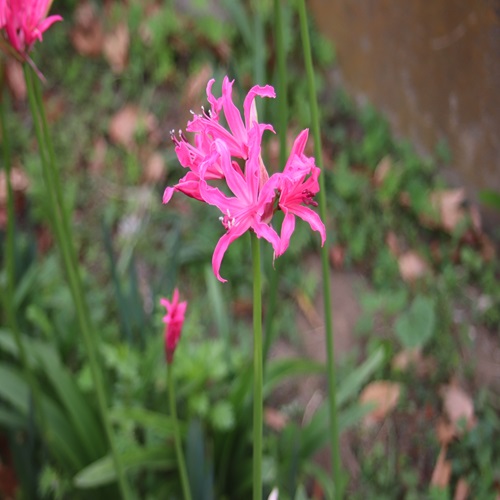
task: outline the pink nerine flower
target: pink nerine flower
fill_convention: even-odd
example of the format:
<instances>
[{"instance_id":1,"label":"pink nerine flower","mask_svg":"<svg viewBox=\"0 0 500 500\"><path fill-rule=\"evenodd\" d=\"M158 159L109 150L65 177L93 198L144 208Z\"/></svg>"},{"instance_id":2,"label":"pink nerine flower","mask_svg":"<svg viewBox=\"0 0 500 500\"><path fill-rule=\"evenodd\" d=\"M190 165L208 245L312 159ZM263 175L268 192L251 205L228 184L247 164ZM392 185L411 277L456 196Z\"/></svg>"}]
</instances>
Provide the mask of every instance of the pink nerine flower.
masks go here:
<instances>
[{"instance_id":1,"label":"pink nerine flower","mask_svg":"<svg viewBox=\"0 0 500 500\"><path fill-rule=\"evenodd\" d=\"M163 203L168 203L176 190L191 197L217 207L222 215L220 219L225 231L216 246L212 260L213 272L220 281L227 281L220 276L221 263L230 244L249 230L254 232L258 238L264 238L273 246L275 257L283 254L289 246L290 239L295 227L295 218L299 217L308 223L312 229L320 233L323 245L326 239L325 227L319 216L310 207L318 206L313 197L319 192L318 178L320 171L312 157L305 156L304 152L308 136L308 130L302 131L296 139L283 172L276 173L270 177L261 157L261 143L264 130L274 131L271 125L259 124L254 97L275 97L274 88L254 86L244 100L242 115L232 100L232 82L225 76L222 86L222 97L214 97L211 90L214 80L209 80L207 87L207 99L210 104L210 110L194 117L188 124L187 131L194 133L194 145L190 144L181 131L178 136L172 135L176 153L182 166L189 170L178 184L166 188L163 197ZM285 213L280 237L271 224L275 210L281 210ZM221 117L225 118L226 128L221 121Z\"/></svg>"},{"instance_id":2,"label":"pink nerine flower","mask_svg":"<svg viewBox=\"0 0 500 500\"><path fill-rule=\"evenodd\" d=\"M42 35L53 23L62 20L62 17L58 15L47 16L47 15L53 0L0 0L0 28L5 29L5 32L7 40L14 50L24 59L26 58L36 40L42 41Z\"/></svg>"},{"instance_id":3,"label":"pink nerine flower","mask_svg":"<svg viewBox=\"0 0 500 500\"><path fill-rule=\"evenodd\" d=\"M220 273L220 268L223 257L227 249L232 242L244 234L247 230L252 229L259 238L263 238L271 243L276 253L279 249L280 241L276 232L268 223L267 219L272 217L272 207L275 193L265 185L261 187L261 158L260 154L261 130L257 127L253 127L249 134L249 157L246 163L244 174L237 165L232 163L228 147L224 141L217 139L214 144L214 155L208 158L206 162L207 167L213 159L217 154L228 187L234 195L233 197L227 196L219 189L208 185L201 170L200 193L206 203L217 206L223 215L220 219L226 231L219 241L214 251L212 263L214 273L220 281L225 282Z\"/></svg>"},{"instance_id":4,"label":"pink nerine flower","mask_svg":"<svg viewBox=\"0 0 500 500\"><path fill-rule=\"evenodd\" d=\"M303 155L308 136L308 129L304 129L296 139L286 165L282 173L275 174L269 179L269 183L279 194L278 206L285 214L281 229L281 237L279 249L275 255L282 255L288 248L291 236L295 228L295 216L299 217L309 224L312 229L320 233L323 246L326 239L326 232L325 227L318 214L307 206L317 206L314 196L319 192L318 178L321 170L315 166L314 159Z\"/></svg>"},{"instance_id":5,"label":"pink nerine flower","mask_svg":"<svg viewBox=\"0 0 500 500\"><path fill-rule=\"evenodd\" d=\"M160 304L166 308L167 313L162 320L165 324L165 354L167 363L172 363L175 350L179 341L185 317L185 313L187 305L187 301L179 302L179 292L177 288L174 291L171 303L167 298L160 298Z\"/></svg>"},{"instance_id":6,"label":"pink nerine flower","mask_svg":"<svg viewBox=\"0 0 500 500\"><path fill-rule=\"evenodd\" d=\"M180 130L177 137L172 130L171 137L175 145L175 151L182 166L190 170L176 185L165 189L163 196L163 203L167 204L175 191L180 191L189 196L202 201L199 191L200 166L211 152L213 143L217 139L224 141L228 148L231 156L246 160L248 156L249 144L249 133L255 124L261 131L268 130L274 131L271 125L258 123L255 101L256 96L275 98L275 93L273 87L269 85L252 87L245 98L243 106L244 110L244 121L232 98L232 89L233 83L226 75L222 84L222 95L219 99L214 97L211 90L215 80L211 78L206 87L207 99L212 108L206 112L203 108L202 114L197 115L193 113L193 118L188 124L186 130L195 134L195 146L190 144L184 134ZM205 170L204 175L206 179L222 179L224 175L219 161L212 161ZM220 114L223 113L228 126L226 129L220 122Z\"/></svg>"}]
</instances>

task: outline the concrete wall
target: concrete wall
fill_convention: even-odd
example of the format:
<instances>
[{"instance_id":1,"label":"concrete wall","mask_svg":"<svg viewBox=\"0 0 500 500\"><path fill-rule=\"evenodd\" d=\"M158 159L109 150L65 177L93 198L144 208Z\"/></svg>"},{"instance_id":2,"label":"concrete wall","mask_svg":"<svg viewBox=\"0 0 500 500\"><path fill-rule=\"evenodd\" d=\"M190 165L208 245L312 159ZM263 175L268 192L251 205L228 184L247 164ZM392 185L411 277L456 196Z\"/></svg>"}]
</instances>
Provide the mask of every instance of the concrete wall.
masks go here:
<instances>
[{"instance_id":1,"label":"concrete wall","mask_svg":"<svg viewBox=\"0 0 500 500\"><path fill-rule=\"evenodd\" d=\"M472 195L485 188L500 190L500 0L310 0L310 5L318 25L335 43L342 80L351 95L371 102L387 116L396 134L410 138L420 152L432 153L440 139L446 139L452 153L452 169L457 182L465 183Z\"/></svg>"}]
</instances>

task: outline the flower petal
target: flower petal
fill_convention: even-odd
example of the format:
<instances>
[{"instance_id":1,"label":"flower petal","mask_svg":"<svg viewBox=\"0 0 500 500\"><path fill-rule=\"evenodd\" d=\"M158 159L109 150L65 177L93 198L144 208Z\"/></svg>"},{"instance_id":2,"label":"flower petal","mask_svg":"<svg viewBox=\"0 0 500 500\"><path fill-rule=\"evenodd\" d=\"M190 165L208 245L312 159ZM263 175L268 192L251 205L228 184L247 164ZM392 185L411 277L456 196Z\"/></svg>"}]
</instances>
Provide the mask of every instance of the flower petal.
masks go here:
<instances>
[{"instance_id":1,"label":"flower petal","mask_svg":"<svg viewBox=\"0 0 500 500\"><path fill-rule=\"evenodd\" d=\"M232 86L235 81L229 81L228 77L226 76L223 81L222 88L222 94L224 114L229 127L236 140L240 143L246 144L247 140L247 133L241 117L241 113L235 105L232 99Z\"/></svg>"},{"instance_id":2,"label":"flower petal","mask_svg":"<svg viewBox=\"0 0 500 500\"><path fill-rule=\"evenodd\" d=\"M279 250L276 254L278 256L282 255L288 248L291 236L293 234L295 227L295 216L288 211L289 210L284 209L285 215L282 225L281 230L281 239L280 243Z\"/></svg>"},{"instance_id":3,"label":"flower petal","mask_svg":"<svg viewBox=\"0 0 500 500\"><path fill-rule=\"evenodd\" d=\"M276 97L276 95L273 87L269 85L264 86L264 87L256 85L257 86L252 87L245 98L243 107L244 109L245 121L246 129L249 130L258 122L257 112L255 102L255 96L274 98Z\"/></svg>"},{"instance_id":4,"label":"flower petal","mask_svg":"<svg viewBox=\"0 0 500 500\"><path fill-rule=\"evenodd\" d=\"M221 237L218 242L215 248L212 260L213 271L219 281L226 282L227 280L221 277L220 273L220 269L223 258L225 253L232 242L243 234L249 229L249 225L241 224L234 227Z\"/></svg>"}]
</instances>

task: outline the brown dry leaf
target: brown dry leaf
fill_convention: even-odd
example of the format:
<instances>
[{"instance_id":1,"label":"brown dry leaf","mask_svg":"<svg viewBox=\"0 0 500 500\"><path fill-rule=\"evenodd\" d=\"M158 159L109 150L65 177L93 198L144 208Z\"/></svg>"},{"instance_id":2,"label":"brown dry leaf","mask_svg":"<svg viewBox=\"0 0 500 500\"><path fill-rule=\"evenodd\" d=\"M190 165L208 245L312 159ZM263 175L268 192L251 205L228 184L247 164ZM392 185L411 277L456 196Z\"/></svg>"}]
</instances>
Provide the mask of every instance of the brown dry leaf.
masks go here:
<instances>
[{"instance_id":1,"label":"brown dry leaf","mask_svg":"<svg viewBox=\"0 0 500 500\"><path fill-rule=\"evenodd\" d=\"M437 437L440 444L444 446L449 444L456 436L455 427L450 423L443 418L440 418L437 423L436 430Z\"/></svg>"},{"instance_id":2,"label":"brown dry leaf","mask_svg":"<svg viewBox=\"0 0 500 500\"><path fill-rule=\"evenodd\" d=\"M474 407L472 399L463 389L454 384L450 384L441 388L440 393L443 399L444 411L457 432L461 432L460 421L464 420L466 421L467 429L471 429L475 424L475 420Z\"/></svg>"},{"instance_id":3,"label":"brown dry leaf","mask_svg":"<svg viewBox=\"0 0 500 500\"><path fill-rule=\"evenodd\" d=\"M491 262L496 256L496 249L494 244L490 238L485 234L481 234L479 237L479 243L481 251L481 255L486 262Z\"/></svg>"},{"instance_id":4,"label":"brown dry leaf","mask_svg":"<svg viewBox=\"0 0 500 500\"><path fill-rule=\"evenodd\" d=\"M380 186L383 182L387 175L390 171L392 167L392 159L389 155L385 157L384 156L377 166L374 172L373 178L376 186Z\"/></svg>"},{"instance_id":5,"label":"brown dry leaf","mask_svg":"<svg viewBox=\"0 0 500 500\"><path fill-rule=\"evenodd\" d=\"M333 245L330 250L330 260L334 269L339 269L343 268L344 264L345 253L345 249L343 246L339 245Z\"/></svg>"},{"instance_id":6,"label":"brown dry leaf","mask_svg":"<svg viewBox=\"0 0 500 500\"><path fill-rule=\"evenodd\" d=\"M446 455L447 447L443 446L440 451L432 476L431 481L431 485L441 488L446 488L449 484L451 476L451 463L446 459Z\"/></svg>"},{"instance_id":7,"label":"brown dry leaf","mask_svg":"<svg viewBox=\"0 0 500 500\"><path fill-rule=\"evenodd\" d=\"M60 94L50 94L44 100L45 107L46 111L47 119L49 123L54 123L61 118L66 114L67 107L67 103L64 97Z\"/></svg>"},{"instance_id":8,"label":"brown dry leaf","mask_svg":"<svg viewBox=\"0 0 500 500\"><path fill-rule=\"evenodd\" d=\"M111 119L109 126L109 131L110 139L116 144L118 144L129 150L133 149L135 145L135 136L140 127L144 127L150 135L156 130L157 126L156 120L154 116L141 110L137 105L128 104L119 110Z\"/></svg>"},{"instance_id":9,"label":"brown dry leaf","mask_svg":"<svg viewBox=\"0 0 500 500\"><path fill-rule=\"evenodd\" d=\"M76 7L74 15L74 25L70 35L73 45L80 55L92 57L99 56L102 51L104 38L101 20L97 13L93 3L85 0Z\"/></svg>"},{"instance_id":10,"label":"brown dry leaf","mask_svg":"<svg viewBox=\"0 0 500 500\"><path fill-rule=\"evenodd\" d=\"M414 251L408 251L401 255L398 260L398 264L400 273L403 280L407 282L412 282L423 276L429 272L429 268L426 262L419 254Z\"/></svg>"},{"instance_id":11,"label":"brown dry leaf","mask_svg":"<svg viewBox=\"0 0 500 500\"><path fill-rule=\"evenodd\" d=\"M267 426L278 432L282 430L287 424L289 420L287 416L278 410L270 407L264 408L264 419Z\"/></svg>"},{"instance_id":12,"label":"brown dry leaf","mask_svg":"<svg viewBox=\"0 0 500 500\"><path fill-rule=\"evenodd\" d=\"M104 36L103 47L102 47L104 56L110 65L112 71L116 74L121 74L125 69L127 65L130 41L129 31L126 23L122 22L117 25L112 31Z\"/></svg>"},{"instance_id":13,"label":"brown dry leaf","mask_svg":"<svg viewBox=\"0 0 500 500\"><path fill-rule=\"evenodd\" d=\"M300 290L297 290L295 294L295 298L299 307L301 311L307 319L311 326L315 328L322 325L322 319L318 311L312 302L307 295Z\"/></svg>"},{"instance_id":14,"label":"brown dry leaf","mask_svg":"<svg viewBox=\"0 0 500 500\"><path fill-rule=\"evenodd\" d=\"M466 480L462 477L458 480L454 496L454 500L466 500L469 496L469 491L470 489L468 484Z\"/></svg>"},{"instance_id":15,"label":"brown dry leaf","mask_svg":"<svg viewBox=\"0 0 500 500\"><path fill-rule=\"evenodd\" d=\"M15 100L19 101L23 101L26 99L27 91L22 65L20 62L13 58L7 58L5 65L5 73L6 81L7 85L13 96Z\"/></svg>"},{"instance_id":16,"label":"brown dry leaf","mask_svg":"<svg viewBox=\"0 0 500 500\"><path fill-rule=\"evenodd\" d=\"M359 398L361 404L371 403L375 405L374 409L365 417L365 425L370 426L383 420L396 406L399 400L401 392L401 386L399 383L387 381L376 381L367 385L363 390Z\"/></svg>"},{"instance_id":17,"label":"brown dry leaf","mask_svg":"<svg viewBox=\"0 0 500 500\"><path fill-rule=\"evenodd\" d=\"M24 193L29 185L29 180L26 174L22 168L18 166L13 166L11 170L11 174L10 176L14 199L14 209L16 213L23 213L25 206L25 197ZM0 172L0 228L5 228L7 223L7 180L4 168Z\"/></svg>"},{"instance_id":18,"label":"brown dry leaf","mask_svg":"<svg viewBox=\"0 0 500 500\"><path fill-rule=\"evenodd\" d=\"M182 97L182 104L189 109L195 108L200 101L200 97L204 96L207 82L213 75L213 71L210 65L206 63L195 73L189 77L184 86L184 91Z\"/></svg>"},{"instance_id":19,"label":"brown dry leaf","mask_svg":"<svg viewBox=\"0 0 500 500\"><path fill-rule=\"evenodd\" d=\"M12 167L10 176L12 188L13 192L24 192L29 186L29 180L26 174L22 168L18 167ZM0 172L0 204L6 204L7 196L7 180L4 168Z\"/></svg>"},{"instance_id":20,"label":"brown dry leaf","mask_svg":"<svg viewBox=\"0 0 500 500\"><path fill-rule=\"evenodd\" d=\"M389 250L394 257L398 257L401 253L400 245L399 240L395 233L393 231L389 231L386 236L385 242L389 249Z\"/></svg>"},{"instance_id":21,"label":"brown dry leaf","mask_svg":"<svg viewBox=\"0 0 500 500\"><path fill-rule=\"evenodd\" d=\"M243 299L237 299L232 302L232 309L235 316L240 317L251 317L253 310L253 304L251 300L246 299L242 298Z\"/></svg>"},{"instance_id":22,"label":"brown dry leaf","mask_svg":"<svg viewBox=\"0 0 500 500\"><path fill-rule=\"evenodd\" d=\"M150 183L155 183L159 181L164 178L165 174L165 161L163 155L156 151L155 150L148 158L145 165L144 174L144 178L145 182Z\"/></svg>"},{"instance_id":23,"label":"brown dry leaf","mask_svg":"<svg viewBox=\"0 0 500 500\"><path fill-rule=\"evenodd\" d=\"M102 137L98 137L93 143L93 147L92 158L90 162L89 167L90 172L96 174L101 173L105 166L105 160L107 152L108 144L106 140Z\"/></svg>"},{"instance_id":24,"label":"brown dry leaf","mask_svg":"<svg viewBox=\"0 0 500 500\"><path fill-rule=\"evenodd\" d=\"M401 351L393 358L392 363L392 368L396 370L402 371L406 371L411 367L415 367L423 362L422 352L420 348L415 348L411 349L405 349Z\"/></svg>"},{"instance_id":25,"label":"brown dry leaf","mask_svg":"<svg viewBox=\"0 0 500 500\"><path fill-rule=\"evenodd\" d=\"M438 225L448 232L452 232L464 218L466 214L466 212L463 205L466 199L465 188L458 188L460 189L439 190L430 194L430 203L431 205L438 215Z\"/></svg>"}]
</instances>

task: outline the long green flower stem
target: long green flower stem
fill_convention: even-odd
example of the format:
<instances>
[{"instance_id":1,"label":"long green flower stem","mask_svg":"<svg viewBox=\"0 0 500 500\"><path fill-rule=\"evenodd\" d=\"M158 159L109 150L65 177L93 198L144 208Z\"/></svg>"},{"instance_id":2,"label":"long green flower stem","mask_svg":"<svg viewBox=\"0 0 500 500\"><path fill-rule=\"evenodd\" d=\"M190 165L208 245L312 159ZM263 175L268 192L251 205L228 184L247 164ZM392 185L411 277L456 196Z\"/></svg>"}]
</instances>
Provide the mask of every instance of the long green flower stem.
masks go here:
<instances>
[{"instance_id":1,"label":"long green flower stem","mask_svg":"<svg viewBox=\"0 0 500 500\"><path fill-rule=\"evenodd\" d=\"M174 382L173 375L172 363L167 363L167 379L169 398L170 413L173 421L174 429L174 436L177 459L181 481L184 500L190 500L192 499L188 478L182 446L179 426L178 422Z\"/></svg>"},{"instance_id":2,"label":"long green flower stem","mask_svg":"<svg viewBox=\"0 0 500 500\"><path fill-rule=\"evenodd\" d=\"M261 271L260 244L259 240L255 234L251 232L252 261L253 265L253 326L254 334L253 338L254 344L253 362L254 366L254 375L253 382L254 386L253 395L253 500L262 500L262 451L263 429L263 371L262 340L262 311L261 288Z\"/></svg>"},{"instance_id":3,"label":"long green flower stem","mask_svg":"<svg viewBox=\"0 0 500 500\"><path fill-rule=\"evenodd\" d=\"M279 162L280 168L284 167L287 157L287 146L286 142L287 128L287 89L286 66L286 55L285 51L281 0L274 0L274 31L278 70L277 79L278 130L279 144ZM286 254L276 260L274 264L275 268L271 275L269 286L269 298L267 305L265 324L264 331L265 333L263 355L264 359L264 365L274 337L274 321L278 290L279 280L283 263L286 258Z\"/></svg>"},{"instance_id":4,"label":"long green flower stem","mask_svg":"<svg viewBox=\"0 0 500 500\"><path fill-rule=\"evenodd\" d=\"M125 476L121 460L116 447L107 405L105 388L99 363L95 331L91 325L89 309L84 294L83 287L78 267L78 262L71 233L69 218L64 202L59 174L56 166L55 155L45 114L39 82L32 68L25 64L24 71L30 108L32 114L42 165L43 176L52 213L52 222L57 243L61 252L69 286L74 303L78 322L87 354L99 409L109 443L111 453L122 498L126 500L132 498L131 491Z\"/></svg>"},{"instance_id":5,"label":"long green flower stem","mask_svg":"<svg viewBox=\"0 0 500 500\"><path fill-rule=\"evenodd\" d=\"M44 413L42 408L40 390L38 384L29 366L28 359L20 328L17 319L14 301L15 283L15 249L14 245L15 231L15 221L14 196L11 179L11 159L9 138L4 98L0 94L0 118L3 152L3 156L7 189L7 219L6 238L5 257L6 279L6 289L4 294L4 308L7 318L7 323L12 331L17 348L20 362L26 381L30 388L33 398L36 418L39 425L41 433L45 441L49 443L51 438L47 427Z\"/></svg>"},{"instance_id":6,"label":"long green flower stem","mask_svg":"<svg viewBox=\"0 0 500 500\"><path fill-rule=\"evenodd\" d=\"M327 370L331 442L332 474L335 488L334 493L336 499L342 498L342 476L340 456L338 421L336 397L336 382L332 317L330 279L330 270L327 244L321 250L323 292L325 319L325 338L327 353ZM306 69L308 89L311 113L311 122L317 166L323 170L319 117L310 43L305 0L298 0L302 44ZM320 188L319 195L319 211L321 219L326 223L327 212L326 207L326 195L324 177L324 172L319 177Z\"/></svg>"}]
</instances>

